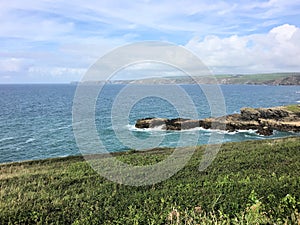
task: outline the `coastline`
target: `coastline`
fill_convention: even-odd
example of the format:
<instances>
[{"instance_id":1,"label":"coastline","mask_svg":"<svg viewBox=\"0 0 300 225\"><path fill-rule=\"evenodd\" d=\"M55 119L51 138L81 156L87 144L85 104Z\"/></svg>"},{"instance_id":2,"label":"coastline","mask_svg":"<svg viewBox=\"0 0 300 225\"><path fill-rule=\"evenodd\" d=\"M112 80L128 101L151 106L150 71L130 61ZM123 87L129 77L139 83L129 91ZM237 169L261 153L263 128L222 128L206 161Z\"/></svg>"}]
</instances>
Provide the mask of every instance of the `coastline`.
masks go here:
<instances>
[{"instance_id":1,"label":"coastline","mask_svg":"<svg viewBox=\"0 0 300 225\"><path fill-rule=\"evenodd\" d=\"M163 77L159 78L147 78L136 80L121 80L99 81L87 81L82 83L80 82L70 82L74 85L82 84L86 85L105 84L123 84L146 85L172 85L176 84L180 85L197 84L202 84L225 85L256 85L279 86L293 86L300 85L300 73L298 72L290 73L277 73L255 74L231 74L205 75L192 77L186 76Z\"/></svg>"},{"instance_id":2,"label":"coastline","mask_svg":"<svg viewBox=\"0 0 300 225\"><path fill-rule=\"evenodd\" d=\"M233 132L241 130L255 130L259 135L268 136L272 136L274 130L286 132L300 132L300 105L286 105L288 106L283 106L264 108L240 108L240 114L232 114L214 118L211 117L198 120L197 119L177 118L172 119L162 118L148 118L138 119L136 122L135 127L141 129L145 129L161 127L164 130L186 130L198 128L217 130L223 130Z\"/></svg>"}]
</instances>

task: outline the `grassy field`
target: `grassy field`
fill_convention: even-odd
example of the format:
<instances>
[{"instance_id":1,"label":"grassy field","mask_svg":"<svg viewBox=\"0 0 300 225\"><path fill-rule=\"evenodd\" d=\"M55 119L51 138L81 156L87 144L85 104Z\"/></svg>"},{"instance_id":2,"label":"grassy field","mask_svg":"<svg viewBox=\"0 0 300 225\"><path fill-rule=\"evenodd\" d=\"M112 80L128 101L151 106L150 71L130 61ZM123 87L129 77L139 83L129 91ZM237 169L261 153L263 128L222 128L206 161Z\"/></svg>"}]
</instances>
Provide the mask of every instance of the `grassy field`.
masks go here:
<instances>
[{"instance_id":1,"label":"grassy field","mask_svg":"<svg viewBox=\"0 0 300 225\"><path fill-rule=\"evenodd\" d=\"M227 143L223 145L217 157L209 168L201 173L198 169L204 147L199 147L185 168L169 179L155 185L138 187L125 186L111 182L97 174L82 157L73 157L16 163L0 165L0 224L300 224L300 137L273 140L251 141L236 143ZM162 149L158 151L137 152L133 151L118 155L119 159L125 162L140 165L154 163L163 159L172 152L172 149Z\"/></svg>"},{"instance_id":2,"label":"grassy field","mask_svg":"<svg viewBox=\"0 0 300 225\"><path fill-rule=\"evenodd\" d=\"M289 72L284 73L274 73L252 74L235 74L237 75L229 74L216 74L213 76L210 75L204 76L193 77L193 80L186 76L175 76L155 78L148 78L140 80L136 84L174 84L194 84L196 80L199 83L213 83L213 84L217 81L221 84L244 84L271 85L282 80L291 77L300 76L299 72ZM117 83L128 83L128 81L117 81ZM216 77L216 80L212 79Z\"/></svg>"},{"instance_id":3,"label":"grassy field","mask_svg":"<svg viewBox=\"0 0 300 225\"><path fill-rule=\"evenodd\" d=\"M287 78L291 76L299 76L300 74L300 73L267 73L263 74L259 74L239 75L216 75L216 78L220 81L223 79L227 79L231 81L228 83L237 84L244 84L249 83L262 84L285 78Z\"/></svg>"},{"instance_id":4,"label":"grassy field","mask_svg":"<svg viewBox=\"0 0 300 225\"><path fill-rule=\"evenodd\" d=\"M293 75L299 75L299 73L265 73L261 74L257 74L235 75L216 75L216 77L225 78L233 77L238 78L239 78L242 80L251 80L259 82L267 81L268 80L272 80L280 78L284 78Z\"/></svg>"}]
</instances>

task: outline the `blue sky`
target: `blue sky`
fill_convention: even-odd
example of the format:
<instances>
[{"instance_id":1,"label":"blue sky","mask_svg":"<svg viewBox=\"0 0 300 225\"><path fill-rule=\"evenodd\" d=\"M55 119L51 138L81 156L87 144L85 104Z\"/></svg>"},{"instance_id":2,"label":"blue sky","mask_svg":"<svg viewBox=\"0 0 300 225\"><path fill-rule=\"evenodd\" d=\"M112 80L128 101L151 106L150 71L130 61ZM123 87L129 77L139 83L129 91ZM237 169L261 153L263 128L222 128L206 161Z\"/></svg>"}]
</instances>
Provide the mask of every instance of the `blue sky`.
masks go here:
<instances>
[{"instance_id":1,"label":"blue sky","mask_svg":"<svg viewBox=\"0 0 300 225\"><path fill-rule=\"evenodd\" d=\"M209 68L215 74L229 73L241 73L286 72L300 71L300 0L240 1L194 1L190 0L168 1L132 1L96 0L83 1L75 0L71 1L61 0L10 0L0 2L0 83L58 83L79 80L97 59L114 48L138 41L150 40L171 42L185 47L197 55Z\"/></svg>"}]
</instances>

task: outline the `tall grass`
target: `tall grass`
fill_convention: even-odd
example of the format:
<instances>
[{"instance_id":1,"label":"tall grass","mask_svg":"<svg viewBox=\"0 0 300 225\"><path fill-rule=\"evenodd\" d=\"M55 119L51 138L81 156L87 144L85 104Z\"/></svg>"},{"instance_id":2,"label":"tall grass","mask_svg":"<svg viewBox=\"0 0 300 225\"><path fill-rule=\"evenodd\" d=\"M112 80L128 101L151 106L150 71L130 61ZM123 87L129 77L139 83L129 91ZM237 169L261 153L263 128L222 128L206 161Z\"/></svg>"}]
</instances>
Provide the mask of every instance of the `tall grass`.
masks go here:
<instances>
[{"instance_id":1,"label":"tall grass","mask_svg":"<svg viewBox=\"0 0 300 225\"><path fill-rule=\"evenodd\" d=\"M73 157L7 164L0 165L0 224L300 224L300 137L273 140L249 141L238 143L228 143L223 145L217 157L209 168L201 173L198 169L204 148L199 146L192 158L186 166L174 176L167 180L151 186L133 187L117 184L105 179L95 172L82 157ZM150 164L161 160L171 153L172 149L157 150L142 152L133 151L118 155L119 160L136 165Z\"/></svg>"}]
</instances>

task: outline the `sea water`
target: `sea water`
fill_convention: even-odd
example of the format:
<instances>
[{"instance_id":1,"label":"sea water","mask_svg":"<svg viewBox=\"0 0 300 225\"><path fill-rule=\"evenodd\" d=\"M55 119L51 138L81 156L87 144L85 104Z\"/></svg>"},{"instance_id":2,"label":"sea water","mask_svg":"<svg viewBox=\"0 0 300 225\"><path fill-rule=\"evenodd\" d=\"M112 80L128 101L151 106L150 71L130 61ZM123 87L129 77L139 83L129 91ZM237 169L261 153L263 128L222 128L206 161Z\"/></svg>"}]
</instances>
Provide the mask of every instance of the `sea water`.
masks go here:
<instances>
[{"instance_id":1,"label":"sea water","mask_svg":"<svg viewBox=\"0 0 300 225\"><path fill-rule=\"evenodd\" d=\"M76 85L66 84L16 84L12 85L0 85L0 163L76 155L81 153L76 143L72 126L72 108ZM104 87L98 97L95 113L95 122L99 138L106 151L112 152L125 151L132 148L132 146L144 148L151 147L166 147L187 146L191 145L192 138L197 134L197 145L207 144L213 131L223 133L222 142L262 139L298 135L290 132L275 132L272 136L266 137L259 135L254 131L246 131L228 132L202 129L202 128L183 131L165 131L161 129L136 129L134 125L137 119L148 117L154 117L175 118L179 116L178 109L165 99L150 96L142 99L132 106L129 114L120 119L122 125L118 126L118 122L112 123L112 113L111 109L117 97L126 85L111 84ZM300 103L300 86L274 86L252 85L220 85L226 106L226 114L238 113L241 107L268 107ZM199 119L211 116L210 105L200 87L196 85L181 85L192 100L198 113ZM140 146L131 145L117 134L129 133L131 140L141 140L150 145ZM160 141L151 146L151 140L156 137ZM185 140L178 141L184 132ZM126 105L126 101L122 103Z\"/></svg>"}]
</instances>

